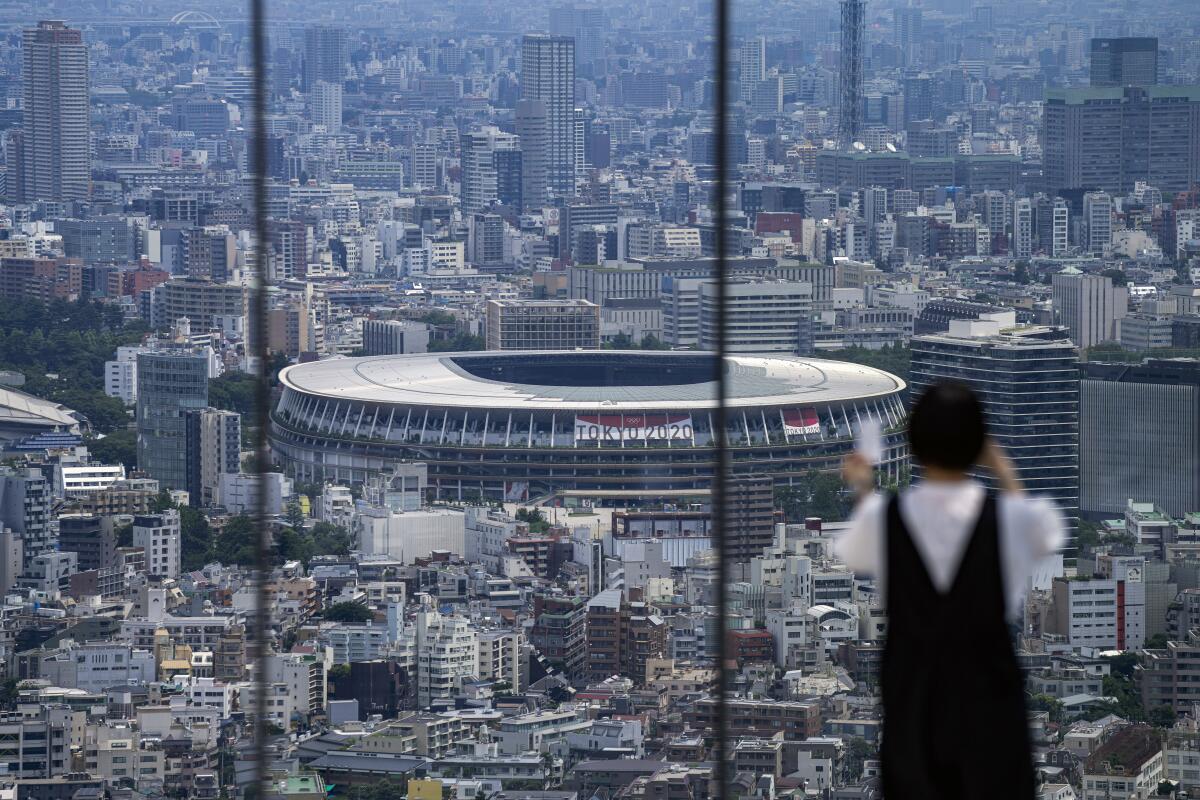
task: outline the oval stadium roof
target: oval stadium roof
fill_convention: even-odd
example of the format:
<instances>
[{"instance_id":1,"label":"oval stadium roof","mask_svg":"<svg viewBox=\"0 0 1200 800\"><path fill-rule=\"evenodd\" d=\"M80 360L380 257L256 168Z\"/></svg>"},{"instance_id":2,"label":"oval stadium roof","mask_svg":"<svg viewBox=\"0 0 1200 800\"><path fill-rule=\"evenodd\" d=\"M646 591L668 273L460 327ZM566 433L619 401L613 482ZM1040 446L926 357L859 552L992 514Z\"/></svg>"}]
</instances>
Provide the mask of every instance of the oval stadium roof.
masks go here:
<instances>
[{"instance_id":1,"label":"oval stadium roof","mask_svg":"<svg viewBox=\"0 0 1200 800\"><path fill-rule=\"evenodd\" d=\"M681 351L503 351L383 356L335 359L290 366L279 373L282 384L309 395L348 401L459 408L545 410L613 409L660 410L715 407L715 385L711 378L713 354ZM839 361L785 356L734 355L728 357L730 405L738 407L828 403L891 395L905 388L904 380L873 367Z\"/></svg>"}]
</instances>

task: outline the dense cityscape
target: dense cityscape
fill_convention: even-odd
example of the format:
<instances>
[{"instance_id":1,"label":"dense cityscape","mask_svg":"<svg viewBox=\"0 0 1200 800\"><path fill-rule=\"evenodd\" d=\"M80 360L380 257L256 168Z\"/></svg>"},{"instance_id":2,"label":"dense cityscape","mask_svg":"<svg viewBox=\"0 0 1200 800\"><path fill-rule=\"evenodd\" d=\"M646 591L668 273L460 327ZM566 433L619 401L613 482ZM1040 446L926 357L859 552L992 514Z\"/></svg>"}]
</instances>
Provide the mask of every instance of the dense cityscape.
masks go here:
<instances>
[{"instance_id":1,"label":"dense cityscape","mask_svg":"<svg viewBox=\"0 0 1200 800\"><path fill-rule=\"evenodd\" d=\"M547 3L267 1L265 63L256 63L245 4L228 0L0 0L0 800L515 800L881 799L881 681L889 614L880 576L852 571L835 549L856 508L841 468L869 430L880 432L875 483L893 492L922 479L905 434L913 399L942 380L968 383L1030 496L1050 499L1066 521L1066 544L1026 579L1011 634L1024 685L1039 800L1111 800L1200 797L1200 11L1193 2L912 0L735 0L723 42L706 3L556 0ZM956 733L987 752L992 719ZM265 114L255 114L256 73L265 75Z\"/></svg>"}]
</instances>

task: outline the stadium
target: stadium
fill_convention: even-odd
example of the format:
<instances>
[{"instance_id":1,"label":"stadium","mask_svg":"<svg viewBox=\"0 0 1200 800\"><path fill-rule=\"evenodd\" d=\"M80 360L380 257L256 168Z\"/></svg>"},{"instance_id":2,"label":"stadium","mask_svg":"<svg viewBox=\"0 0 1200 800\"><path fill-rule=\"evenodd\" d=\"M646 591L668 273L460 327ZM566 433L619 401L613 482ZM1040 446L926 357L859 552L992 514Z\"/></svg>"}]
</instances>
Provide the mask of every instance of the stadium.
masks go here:
<instances>
[{"instance_id":1,"label":"stadium","mask_svg":"<svg viewBox=\"0 0 1200 800\"><path fill-rule=\"evenodd\" d=\"M358 483L400 461L423 461L428 465L430 488L440 499L532 501L567 497L604 503L624 498L642 501L690 497L708 490L715 466L713 411L715 406L714 355L695 352L594 350L564 351L441 353L336 359L290 366L281 372L282 394L272 416L271 444L275 460L296 480ZM895 477L908 459L903 428L902 379L880 370L846 362L792 357L736 355L727 357L728 431L734 475L768 475L780 486L811 470L836 470L863 419L878 419L886 433L884 472Z\"/></svg>"}]
</instances>

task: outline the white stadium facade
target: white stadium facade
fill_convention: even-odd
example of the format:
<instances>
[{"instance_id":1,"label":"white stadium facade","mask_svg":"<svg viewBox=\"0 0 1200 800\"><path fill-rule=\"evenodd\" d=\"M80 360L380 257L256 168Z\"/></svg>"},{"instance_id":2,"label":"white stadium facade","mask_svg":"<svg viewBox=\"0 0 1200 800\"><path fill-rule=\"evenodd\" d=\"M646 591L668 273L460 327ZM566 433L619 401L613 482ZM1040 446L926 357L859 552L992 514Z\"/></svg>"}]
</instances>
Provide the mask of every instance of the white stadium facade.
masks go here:
<instances>
[{"instance_id":1,"label":"white stadium facade","mask_svg":"<svg viewBox=\"0 0 1200 800\"><path fill-rule=\"evenodd\" d=\"M337 359L290 366L281 372L282 395L272 415L271 444L275 461L297 480L359 483L399 462L421 461L428 465L430 489L443 499L527 500L562 493L593 498L685 498L707 490L714 471L715 356L696 352L587 350L567 351L437 353ZM734 475L768 475L780 486L811 470L836 470L864 419L878 419L885 433L884 472L895 477L905 463L903 380L889 373L857 364L810 358L738 355L727 357L728 433Z\"/></svg>"}]
</instances>

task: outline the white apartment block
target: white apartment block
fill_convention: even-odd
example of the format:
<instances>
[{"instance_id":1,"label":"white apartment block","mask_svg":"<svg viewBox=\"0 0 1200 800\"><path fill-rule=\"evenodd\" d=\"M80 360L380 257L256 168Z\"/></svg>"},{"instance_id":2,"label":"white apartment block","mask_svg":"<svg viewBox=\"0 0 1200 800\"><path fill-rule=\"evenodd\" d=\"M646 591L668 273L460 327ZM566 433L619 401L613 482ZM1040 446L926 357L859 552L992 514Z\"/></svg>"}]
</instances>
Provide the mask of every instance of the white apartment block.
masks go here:
<instances>
[{"instance_id":1,"label":"white apartment block","mask_svg":"<svg viewBox=\"0 0 1200 800\"><path fill-rule=\"evenodd\" d=\"M167 510L157 514L134 516L133 529L133 546L144 549L146 556L146 566L149 574L168 578L178 578L181 571L181 531L179 513L175 510Z\"/></svg>"}]
</instances>

